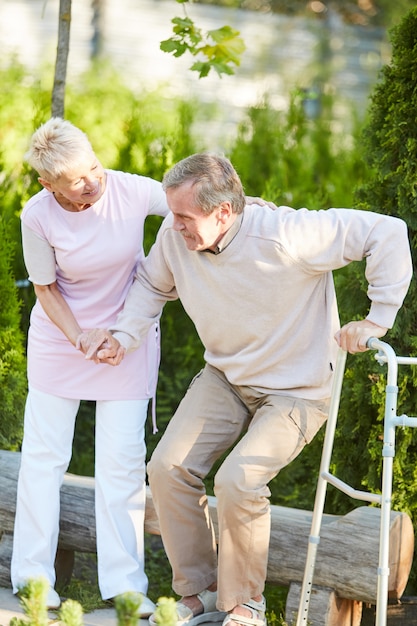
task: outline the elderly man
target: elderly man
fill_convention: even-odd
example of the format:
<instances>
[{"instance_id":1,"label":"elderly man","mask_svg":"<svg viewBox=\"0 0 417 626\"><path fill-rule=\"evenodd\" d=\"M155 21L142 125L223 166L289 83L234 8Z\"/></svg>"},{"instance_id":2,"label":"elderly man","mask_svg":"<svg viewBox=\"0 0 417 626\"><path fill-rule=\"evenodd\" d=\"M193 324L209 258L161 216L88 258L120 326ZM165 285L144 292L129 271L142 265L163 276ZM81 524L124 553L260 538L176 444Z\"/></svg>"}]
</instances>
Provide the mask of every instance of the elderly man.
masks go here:
<instances>
[{"instance_id":1,"label":"elderly man","mask_svg":"<svg viewBox=\"0 0 417 626\"><path fill-rule=\"evenodd\" d=\"M139 269L123 309L113 329L94 332L84 340L91 345L87 356L117 365L126 351L140 345L167 301L179 298L194 324L205 348L205 367L194 379L149 461L148 475L164 544L173 572L173 590L183 598L177 604L179 624L194 624L221 619L245 626L262 626L266 623L264 591L270 531L269 481L298 455L326 420L333 373L338 346L352 353L366 350L369 337L382 337L392 325L408 289L412 271L406 224L401 219L347 208L311 211L283 206L275 209L246 206L240 179L227 158L198 153L179 162L164 176L163 185L171 213L164 221L150 254ZM340 329L332 271L365 257L370 309L366 319L351 322ZM219 531L218 554L208 513L204 480L216 460L229 450L215 477ZM103 340L108 343L96 351Z\"/></svg>"}]
</instances>

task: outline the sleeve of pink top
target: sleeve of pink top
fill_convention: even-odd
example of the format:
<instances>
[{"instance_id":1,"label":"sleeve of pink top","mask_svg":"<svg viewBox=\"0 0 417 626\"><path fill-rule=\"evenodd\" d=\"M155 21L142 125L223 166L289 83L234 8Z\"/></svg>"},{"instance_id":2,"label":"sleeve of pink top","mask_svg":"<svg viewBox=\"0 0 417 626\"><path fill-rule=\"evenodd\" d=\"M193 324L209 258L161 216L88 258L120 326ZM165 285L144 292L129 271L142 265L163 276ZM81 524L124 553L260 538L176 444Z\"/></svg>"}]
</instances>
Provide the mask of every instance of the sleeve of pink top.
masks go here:
<instances>
[{"instance_id":1,"label":"sleeve of pink top","mask_svg":"<svg viewBox=\"0 0 417 626\"><path fill-rule=\"evenodd\" d=\"M42 285L48 285L54 283L56 279L56 267L55 254L53 249L47 241L41 237L31 229L22 221L22 241L24 260L30 281L35 284Z\"/></svg>"}]
</instances>

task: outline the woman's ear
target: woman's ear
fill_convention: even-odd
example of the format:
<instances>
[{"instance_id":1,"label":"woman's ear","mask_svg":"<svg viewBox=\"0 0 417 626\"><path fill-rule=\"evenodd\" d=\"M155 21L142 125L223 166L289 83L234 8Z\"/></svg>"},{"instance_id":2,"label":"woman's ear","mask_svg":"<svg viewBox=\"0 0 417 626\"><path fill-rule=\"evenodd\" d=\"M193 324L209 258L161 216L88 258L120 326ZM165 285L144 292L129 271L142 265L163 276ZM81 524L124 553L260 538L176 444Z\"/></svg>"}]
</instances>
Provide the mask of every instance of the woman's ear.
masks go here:
<instances>
[{"instance_id":1,"label":"woman's ear","mask_svg":"<svg viewBox=\"0 0 417 626\"><path fill-rule=\"evenodd\" d=\"M42 178L43 177L38 177L38 182L47 190L51 192L52 192L52 184L48 181L47 180Z\"/></svg>"}]
</instances>

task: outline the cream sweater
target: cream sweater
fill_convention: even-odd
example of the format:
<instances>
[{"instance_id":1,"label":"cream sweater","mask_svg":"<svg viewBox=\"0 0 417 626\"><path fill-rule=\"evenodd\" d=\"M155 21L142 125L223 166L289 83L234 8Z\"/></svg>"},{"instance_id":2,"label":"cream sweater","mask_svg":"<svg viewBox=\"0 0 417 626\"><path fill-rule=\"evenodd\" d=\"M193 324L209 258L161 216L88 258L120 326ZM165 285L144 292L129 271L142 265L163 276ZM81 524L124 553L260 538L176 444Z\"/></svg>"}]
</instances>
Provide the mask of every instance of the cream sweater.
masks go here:
<instances>
[{"instance_id":1,"label":"cream sweater","mask_svg":"<svg viewBox=\"0 0 417 626\"><path fill-rule=\"evenodd\" d=\"M144 339L152 322L159 316L166 301L178 298L194 323L205 349L205 361L223 372L232 384L250 386L258 390L320 400L330 395L332 373L338 348L334 338L339 322L332 270L365 258L370 304L368 319L383 327L391 327L408 289L412 273L411 259L406 224L397 218L351 209L334 209L312 211L281 206L276 210L252 205L245 208L241 227L230 243L218 254L188 250L181 235L172 229L172 215L166 217L153 247L137 274L124 307L112 329L116 338L128 349L138 346Z\"/></svg>"}]
</instances>

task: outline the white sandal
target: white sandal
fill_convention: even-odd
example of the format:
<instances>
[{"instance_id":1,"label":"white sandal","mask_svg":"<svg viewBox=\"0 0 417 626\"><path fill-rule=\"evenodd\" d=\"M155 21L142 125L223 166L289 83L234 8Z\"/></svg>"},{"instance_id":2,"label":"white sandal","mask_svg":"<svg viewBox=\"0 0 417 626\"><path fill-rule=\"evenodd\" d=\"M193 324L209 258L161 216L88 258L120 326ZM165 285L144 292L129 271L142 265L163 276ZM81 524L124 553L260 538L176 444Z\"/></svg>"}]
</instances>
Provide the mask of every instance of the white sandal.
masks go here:
<instances>
[{"instance_id":1,"label":"white sandal","mask_svg":"<svg viewBox=\"0 0 417 626\"><path fill-rule=\"evenodd\" d=\"M241 607L250 610L252 615L248 617L234 613L229 613L224 620L222 626L228 626L230 622L234 622L244 626L267 626L267 623L265 615L266 609L266 602L264 597L262 595L262 600L258 602L252 599L245 603L238 605Z\"/></svg>"},{"instance_id":2,"label":"white sandal","mask_svg":"<svg viewBox=\"0 0 417 626\"><path fill-rule=\"evenodd\" d=\"M204 590L200 593L197 596L203 606L203 612L195 616L193 615L192 610L180 601L176 603L178 619L176 626L195 626L207 622L220 622L224 620L226 613L223 611L218 611L216 608L217 596L217 591ZM155 613L149 617L149 623L153 626L158 626L158 623L155 619Z\"/></svg>"}]
</instances>

